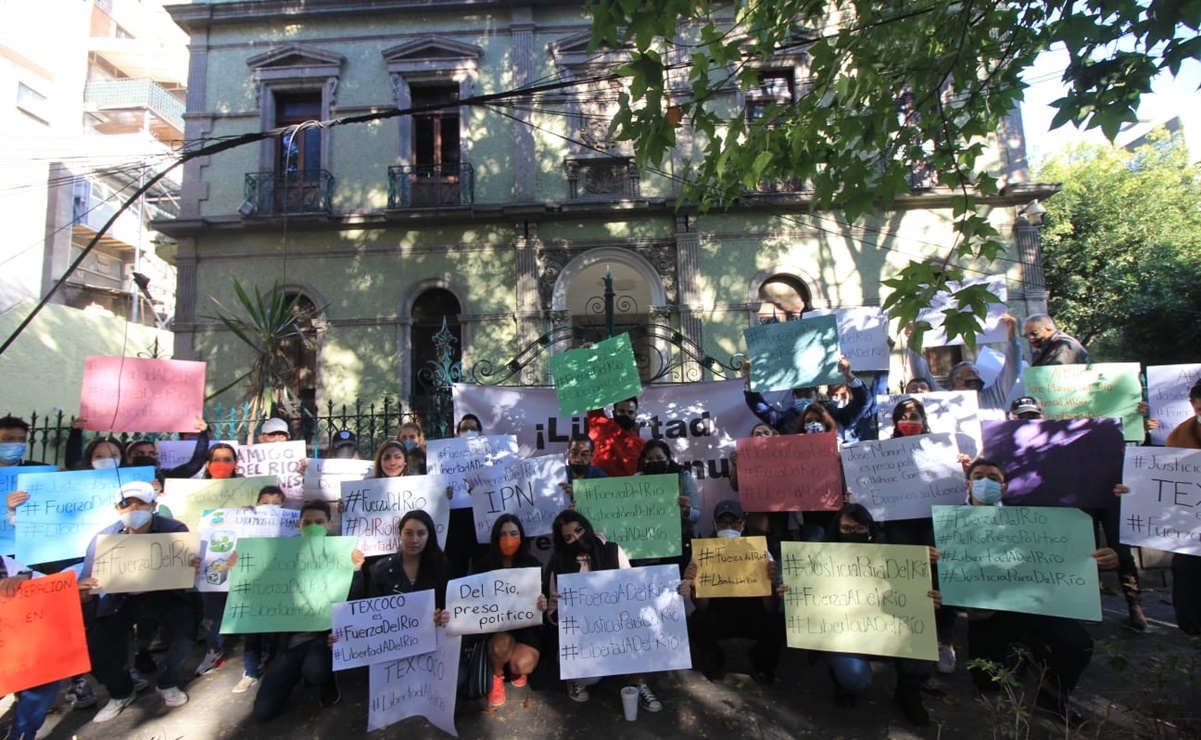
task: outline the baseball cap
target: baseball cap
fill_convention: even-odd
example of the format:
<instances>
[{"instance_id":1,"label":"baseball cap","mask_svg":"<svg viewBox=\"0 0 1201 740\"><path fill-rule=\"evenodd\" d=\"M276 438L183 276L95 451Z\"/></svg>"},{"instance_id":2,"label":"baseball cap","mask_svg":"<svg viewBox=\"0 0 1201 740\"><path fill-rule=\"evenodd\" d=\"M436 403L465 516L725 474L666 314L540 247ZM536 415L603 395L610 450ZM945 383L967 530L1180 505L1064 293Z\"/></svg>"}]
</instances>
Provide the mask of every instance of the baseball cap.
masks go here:
<instances>
[{"instance_id":1,"label":"baseball cap","mask_svg":"<svg viewBox=\"0 0 1201 740\"><path fill-rule=\"evenodd\" d=\"M289 426L284 420L276 417L272 417L263 424L261 434L270 434L277 433L290 434Z\"/></svg>"},{"instance_id":2,"label":"baseball cap","mask_svg":"<svg viewBox=\"0 0 1201 740\"><path fill-rule=\"evenodd\" d=\"M743 511L738 501L733 499L727 499L719 502L715 507L713 517L715 520L726 514L732 514L739 518L743 518Z\"/></svg>"},{"instance_id":3,"label":"baseball cap","mask_svg":"<svg viewBox=\"0 0 1201 740\"><path fill-rule=\"evenodd\" d=\"M145 503L153 503L157 498L157 493L153 487L148 483L143 481L132 481L121 486L114 500L114 505L120 505L127 499L137 499Z\"/></svg>"},{"instance_id":4,"label":"baseball cap","mask_svg":"<svg viewBox=\"0 0 1201 740\"><path fill-rule=\"evenodd\" d=\"M332 447L335 449L347 446L357 446L357 440L356 435L348 430L340 430L333 435Z\"/></svg>"},{"instance_id":5,"label":"baseball cap","mask_svg":"<svg viewBox=\"0 0 1201 740\"><path fill-rule=\"evenodd\" d=\"M1036 398L1030 396L1022 396L1015 399L1012 403L1009 411L1014 414L1027 413L1033 412L1040 414L1044 411L1041 404Z\"/></svg>"}]
</instances>

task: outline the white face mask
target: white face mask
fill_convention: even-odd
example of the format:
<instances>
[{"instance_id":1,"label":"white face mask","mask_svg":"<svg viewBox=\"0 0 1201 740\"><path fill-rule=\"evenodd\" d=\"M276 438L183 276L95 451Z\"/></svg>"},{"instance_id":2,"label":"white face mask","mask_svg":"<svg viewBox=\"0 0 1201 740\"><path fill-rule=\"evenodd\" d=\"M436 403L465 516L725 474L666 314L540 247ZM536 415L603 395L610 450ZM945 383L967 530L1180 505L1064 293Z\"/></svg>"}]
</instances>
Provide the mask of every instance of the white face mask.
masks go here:
<instances>
[{"instance_id":1,"label":"white face mask","mask_svg":"<svg viewBox=\"0 0 1201 740\"><path fill-rule=\"evenodd\" d=\"M121 514L120 518L125 527L130 530L136 530L140 529L150 522L153 515L151 511L142 509L135 509Z\"/></svg>"},{"instance_id":2,"label":"white face mask","mask_svg":"<svg viewBox=\"0 0 1201 740\"><path fill-rule=\"evenodd\" d=\"M254 507L255 509L270 512L281 510L283 506L276 504L259 504Z\"/></svg>"},{"instance_id":3,"label":"white face mask","mask_svg":"<svg viewBox=\"0 0 1201 740\"><path fill-rule=\"evenodd\" d=\"M460 431L458 436L461 438L474 438L480 436L480 432L471 428L466 430Z\"/></svg>"},{"instance_id":4,"label":"white face mask","mask_svg":"<svg viewBox=\"0 0 1201 740\"><path fill-rule=\"evenodd\" d=\"M731 538L740 537L741 533L738 529L725 529L716 531L716 538Z\"/></svg>"}]
</instances>

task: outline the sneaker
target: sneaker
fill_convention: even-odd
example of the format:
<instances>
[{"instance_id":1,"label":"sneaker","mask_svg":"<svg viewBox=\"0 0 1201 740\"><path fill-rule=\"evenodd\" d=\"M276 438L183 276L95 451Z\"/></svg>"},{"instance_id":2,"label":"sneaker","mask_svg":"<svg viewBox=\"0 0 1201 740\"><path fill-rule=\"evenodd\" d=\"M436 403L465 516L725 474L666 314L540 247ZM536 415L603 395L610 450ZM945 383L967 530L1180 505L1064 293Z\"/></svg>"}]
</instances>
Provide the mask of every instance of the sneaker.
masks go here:
<instances>
[{"instance_id":1,"label":"sneaker","mask_svg":"<svg viewBox=\"0 0 1201 740\"><path fill-rule=\"evenodd\" d=\"M639 700L641 708L653 713L661 711L663 707L662 703L657 698L647 683L643 682L636 685L639 693Z\"/></svg>"},{"instance_id":2,"label":"sneaker","mask_svg":"<svg viewBox=\"0 0 1201 740\"><path fill-rule=\"evenodd\" d=\"M70 687L66 693L66 697L73 709L85 709L94 706L97 701L95 694L87 679L82 676L78 676L72 680Z\"/></svg>"},{"instance_id":3,"label":"sneaker","mask_svg":"<svg viewBox=\"0 0 1201 740\"><path fill-rule=\"evenodd\" d=\"M132 694L124 699L111 698L107 703L95 716L91 721L95 723L101 723L109 721L116 718L126 707L133 703L136 698L136 694Z\"/></svg>"},{"instance_id":4,"label":"sneaker","mask_svg":"<svg viewBox=\"0 0 1201 740\"><path fill-rule=\"evenodd\" d=\"M177 687L164 688L157 689L157 693L162 699L166 706L172 708L180 706L187 703L189 698L187 694Z\"/></svg>"},{"instance_id":5,"label":"sneaker","mask_svg":"<svg viewBox=\"0 0 1201 740\"><path fill-rule=\"evenodd\" d=\"M490 707L499 707L505 704L506 699L505 695L504 680L503 676L498 676L494 674L492 677L492 685L488 695L488 702Z\"/></svg>"},{"instance_id":6,"label":"sneaker","mask_svg":"<svg viewBox=\"0 0 1201 740\"><path fill-rule=\"evenodd\" d=\"M567 680L567 690L569 698L575 702L582 703L589 701L590 695L585 685L579 681Z\"/></svg>"},{"instance_id":7,"label":"sneaker","mask_svg":"<svg viewBox=\"0 0 1201 740\"><path fill-rule=\"evenodd\" d=\"M337 681L336 676L332 675L322 685L320 691L320 704L324 707L331 707L339 703L341 696Z\"/></svg>"},{"instance_id":8,"label":"sneaker","mask_svg":"<svg viewBox=\"0 0 1201 740\"><path fill-rule=\"evenodd\" d=\"M130 668L128 671L130 678L133 684L135 694L145 690L150 686L149 681L142 676L136 668Z\"/></svg>"},{"instance_id":9,"label":"sneaker","mask_svg":"<svg viewBox=\"0 0 1201 740\"><path fill-rule=\"evenodd\" d=\"M953 646L946 644L940 644L938 648L938 655L939 655L937 668L938 672L945 674L950 674L954 672L956 665L956 654Z\"/></svg>"},{"instance_id":10,"label":"sneaker","mask_svg":"<svg viewBox=\"0 0 1201 740\"><path fill-rule=\"evenodd\" d=\"M513 687L520 688L525 687L528 683L528 675L523 674L515 677L510 682Z\"/></svg>"},{"instance_id":11,"label":"sneaker","mask_svg":"<svg viewBox=\"0 0 1201 740\"><path fill-rule=\"evenodd\" d=\"M254 677L244 674L232 690L232 693L245 693L250 689L258 685L260 681L259 677Z\"/></svg>"},{"instance_id":12,"label":"sneaker","mask_svg":"<svg viewBox=\"0 0 1201 740\"><path fill-rule=\"evenodd\" d=\"M210 649L206 653L202 661L195 670L195 675L199 676L203 676L221 666L226 662L223 651Z\"/></svg>"}]
</instances>

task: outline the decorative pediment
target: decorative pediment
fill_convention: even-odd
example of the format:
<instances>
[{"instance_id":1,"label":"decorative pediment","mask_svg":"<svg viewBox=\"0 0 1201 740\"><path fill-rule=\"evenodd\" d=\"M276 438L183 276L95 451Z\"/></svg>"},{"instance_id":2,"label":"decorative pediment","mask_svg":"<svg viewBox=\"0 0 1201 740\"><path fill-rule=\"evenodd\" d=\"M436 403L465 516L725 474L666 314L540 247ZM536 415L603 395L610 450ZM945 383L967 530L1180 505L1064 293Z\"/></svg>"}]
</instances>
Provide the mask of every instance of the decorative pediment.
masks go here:
<instances>
[{"instance_id":1,"label":"decorative pediment","mask_svg":"<svg viewBox=\"0 0 1201 740\"><path fill-rule=\"evenodd\" d=\"M346 58L340 54L307 45L289 44L252 57L247 60L248 66L257 71L278 70L285 69L294 73L298 68L321 69L320 74L315 71L312 76L338 74Z\"/></svg>"},{"instance_id":2,"label":"decorative pediment","mask_svg":"<svg viewBox=\"0 0 1201 740\"><path fill-rule=\"evenodd\" d=\"M417 39L383 50L382 55L390 70L393 65L410 65L415 62L454 60L478 60L482 53L482 49L476 46L432 35L427 35Z\"/></svg>"},{"instance_id":3,"label":"decorative pediment","mask_svg":"<svg viewBox=\"0 0 1201 740\"><path fill-rule=\"evenodd\" d=\"M585 65L608 65L625 61L629 52L634 47L628 44L616 49L607 45L603 45L596 49L590 50L591 32L587 31L571 35L548 44L548 49L556 63L563 67L579 67Z\"/></svg>"}]
</instances>

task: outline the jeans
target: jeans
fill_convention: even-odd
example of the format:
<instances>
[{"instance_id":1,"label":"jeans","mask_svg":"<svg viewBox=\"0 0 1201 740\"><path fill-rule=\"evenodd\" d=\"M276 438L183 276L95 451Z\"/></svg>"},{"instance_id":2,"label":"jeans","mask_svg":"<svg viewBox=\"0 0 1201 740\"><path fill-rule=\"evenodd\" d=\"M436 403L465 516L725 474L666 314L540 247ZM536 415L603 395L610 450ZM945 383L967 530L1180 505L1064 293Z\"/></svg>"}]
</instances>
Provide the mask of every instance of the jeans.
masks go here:
<instances>
[{"instance_id":1,"label":"jeans","mask_svg":"<svg viewBox=\"0 0 1201 740\"><path fill-rule=\"evenodd\" d=\"M824 658L832 673L835 681L844 688L851 691L862 691L870 687L872 680L871 656L845 653L825 653ZM932 662L910 659L877 657L876 660L889 660L894 661L899 682L902 676L910 677L919 683L930 676Z\"/></svg>"},{"instance_id":2,"label":"jeans","mask_svg":"<svg viewBox=\"0 0 1201 740\"><path fill-rule=\"evenodd\" d=\"M332 668L332 652L328 646L326 633L322 633L293 647L289 647L275 657L262 678L253 708L253 717L259 721L269 720L281 712L293 688L302 678L317 687L335 679Z\"/></svg>"},{"instance_id":3,"label":"jeans","mask_svg":"<svg viewBox=\"0 0 1201 740\"><path fill-rule=\"evenodd\" d=\"M60 681L55 681L50 683L16 692L17 699L15 715L15 719L10 729L9 740L33 740L41 727L59 691Z\"/></svg>"},{"instance_id":4,"label":"jeans","mask_svg":"<svg viewBox=\"0 0 1201 740\"><path fill-rule=\"evenodd\" d=\"M229 595L225 592L201 592L200 597L202 608L202 626L205 630L207 649L211 651L224 652L224 639L220 631L224 612Z\"/></svg>"},{"instance_id":5,"label":"jeans","mask_svg":"<svg viewBox=\"0 0 1201 740\"><path fill-rule=\"evenodd\" d=\"M124 699L134 694L133 683L128 671L129 640L135 624L143 617L155 616L163 626L167 649L156 676L157 688L164 689L178 686L181 668L191 652L195 631L191 598L181 592L163 591L129 596L118 611L95 619L86 634L93 675L104 685L112 698Z\"/></svg>"}]
</instances>

